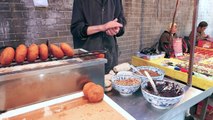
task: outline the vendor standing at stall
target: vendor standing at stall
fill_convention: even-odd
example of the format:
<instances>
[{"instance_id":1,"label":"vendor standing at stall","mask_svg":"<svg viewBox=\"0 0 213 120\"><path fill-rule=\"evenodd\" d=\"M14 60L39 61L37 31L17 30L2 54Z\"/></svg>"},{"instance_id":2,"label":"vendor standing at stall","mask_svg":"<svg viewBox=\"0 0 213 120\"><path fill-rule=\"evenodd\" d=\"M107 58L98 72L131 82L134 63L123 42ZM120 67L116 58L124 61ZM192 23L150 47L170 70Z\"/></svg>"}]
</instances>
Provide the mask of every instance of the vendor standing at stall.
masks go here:
<instances>
[{"instance_id":1,"label":"vendor standing at stall","mask_svg":"<svg viewBox=\"0 0 213 120\"><path fill-rule=\"evenodd\" d=\"M209 39L209 35L205 34L205 31L208 26L208 23L204 21L200 22L197 28L196 41L196 46L198 44L198 40L207 40L208 37ZM192 31L189 36L190 40L194 37L192 36L192 34L193 36Z\"/></svg>"},{"instance_id":2,"label":"vendor standing at stall","mask_svg":"<svg viewBox=\"0 0 213 120\"><path fill-rule=\"evenodd\" d=\"M73 36L74 48L83 48L89 51L100 50L106 50L107 52L105 57L106 57L108 62L105 66L105 73L108 73L118 62L118 46L117 42L116 37L122 36L124 33L124 26L126 23L123 13L122 0L74 0L72 19L71 28L71 32Z\"/></svg>"},{"instance_id":3,"label":"vendor standing at stall","mask_svg":"<svg viewBox=\"0 0 213 120\"><path fill-rule=\"evenodd\" d=\"M177 29L177 25L178 24L174 23L172 28L172 23L170 23L167 29L167 30L164 31L161 36L159 40L159 44L158 48L159 52L165 52L165 57L168 58L169 58L174 55L173 44L173 39L176 38L177 38L177 33L176 35Z\"/></svg>"}]
</instances>

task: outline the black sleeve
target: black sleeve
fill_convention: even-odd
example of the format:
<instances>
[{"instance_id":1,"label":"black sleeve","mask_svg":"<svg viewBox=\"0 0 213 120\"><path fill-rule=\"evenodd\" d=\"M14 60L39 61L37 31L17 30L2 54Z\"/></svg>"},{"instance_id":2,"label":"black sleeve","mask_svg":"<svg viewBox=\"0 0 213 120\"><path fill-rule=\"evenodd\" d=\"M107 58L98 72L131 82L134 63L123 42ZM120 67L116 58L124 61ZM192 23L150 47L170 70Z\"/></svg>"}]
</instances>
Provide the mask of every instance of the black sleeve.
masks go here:
<instances>
[{"instance_id":1,"label":"black sleeve","mask_svg":"<svg viewBox=\"0 0 213 120\"><path fill-rule=\"evenodd\" d=\"M88 26L85 22L85 20L83 14L82 4L81 2L83 1L79 0L74 0L73 7L71 26L71 32L73 36L74 37L79 39L80 40L84 40L87 36L87 30Z\"/></svg>"},{"instance_id":2,"label":"black sleeve","mask_svg":"<svg viewBox=\"0 0 213 120\"><path fill-rule=\"evenodd\" d=\"M126 20L124 16L123 9L122 0L118 0L120 1L119 4L120 8L120 12L118 16L118 22L122 24L123 26L120 30L118 34L115 36L118 37L123 35L125 31L124 27L126 24Z\"/></svg>"},{"instance_id":3,"label":"black sleeve","mask_svg":"<svg viewBox=\"0 0 213 120\"><path fill-rule=\"evenodd\" d=\"M170 36L169 34L164 32L161 36L159 42L159 43L161 50L165 51L166 55L166 56L170 56L170 52L174 51L173 50L170 46L171 43L169 42Z\"/></svg>"}]
</instances>

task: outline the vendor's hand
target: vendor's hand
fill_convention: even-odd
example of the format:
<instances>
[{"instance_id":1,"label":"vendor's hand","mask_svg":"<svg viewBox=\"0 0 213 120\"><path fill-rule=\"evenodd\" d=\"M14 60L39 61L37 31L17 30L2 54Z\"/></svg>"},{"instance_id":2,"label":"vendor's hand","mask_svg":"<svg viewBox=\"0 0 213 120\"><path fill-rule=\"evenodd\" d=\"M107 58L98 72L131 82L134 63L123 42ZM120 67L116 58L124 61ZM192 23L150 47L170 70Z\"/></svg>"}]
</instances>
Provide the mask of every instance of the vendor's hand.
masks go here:
<instances>
[{"instance_id":1,"label":"vendor's hand","mask_svg":"<svg viewBox=\"0 0 213 120\"><path fill-rule=\"evenodd\" d=\"M120 27L117 27L109 29L106 31L106 34L110 36L114 36L120 31Z\"/></svg>"},{"instance_id":2,"label":"vendor's hand","mask_svg":"<svg viewBox=\"0 0 213 120\"><path fill-rule=\"evenodd\" d=\"M106 31L110 29L114 28L118 29L117 28L123 27L123 25L117 22L119 20L117 18L112 21L110 21L104 24L103 27L103 31Z\"/></svg>"}]
</instances>

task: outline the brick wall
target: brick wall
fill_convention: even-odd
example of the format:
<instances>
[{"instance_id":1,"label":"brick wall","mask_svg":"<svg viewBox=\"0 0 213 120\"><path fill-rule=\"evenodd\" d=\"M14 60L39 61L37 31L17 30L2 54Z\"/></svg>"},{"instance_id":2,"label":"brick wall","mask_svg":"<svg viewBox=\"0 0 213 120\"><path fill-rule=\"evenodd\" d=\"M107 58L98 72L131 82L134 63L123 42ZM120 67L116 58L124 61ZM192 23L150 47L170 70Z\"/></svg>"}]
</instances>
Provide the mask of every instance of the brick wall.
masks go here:
<instances>
[{"instance_id":1,"label":"brick wall","mask_svg":"<svg viewBox=\"0 0 213 120\"><path fill-rule=\"evenodd\" d=\"M139 50L141 37L142 21L142 13L141 15L142 7L142 2L140 2L136 0L123 0L123 4L125 16L127 21L127 25L125 29L125 33L124 36L120 37L118 40L119 47L121 51L121 53L120 57L119 62L124 62L129 61L131 60L131 56L133 55Z\"/></svg>"},{"instance_id":2,"label":"brick wall","mask_svg":"<svg viewBox=\"0 0 213 120\"><path fill-rule=\"evenodd\" d=\"M175 6L175 1L173 0L144 0L140 1L132 0L125 0L124 2L125 14L127 18L127 22L126 33L121 39L119 43L122 53L120 58L120 62L129 61L131 60L131 56L135 54L137 51L143 49L141 48L149 47L158 41L159 38L163 31L166 30L168 25L172 20L173 15ZM191 30L193 10L193 0L187 0L185 1L181 0L179 4L178 10L175 21L178 25L178 36L181 37L188 36Z\"/></svg>"},{"instance_id":3,"label":"brick wall","mask_svg":"<svg viewBox=\"0 0 213 120\"><path fill-rule=\"evenodd\" d=\"M72 6L73 0L48 0L50 6L46 8L36 8L33 4L33 0L0 0L0 46L12 46L16 47L19 43L24 43L28 45L32 43L38 43L36 44L44 43L47 39L53 43L66 42L72 44L72 37L70 33L70 25L72 10ZM131 60L131 56L135 54L140 49L145 47L149 47L157 41L162 32L166 29L168 24L172 21L172 16L174 12L175 3L174 0L140 0L142 1L134 0L123 0L124 11L127 21L126 32L123 37L118 38L118 43L120 47L121 53L119 58L119 62L125 62ZM176 21L178 25L178 35L181 37L189 34L191 30L192 15L193 5L193 0L181 0L178 11ZM209 15L207 12L205 16Z\"/></svg>"},{"instance_id":4,"label":"brick wall","mask_svg":"<svg viewBox=\"0 0 213 120\"><path fill-rule=\"evenodd\" d=\"M163 31L167 29L168 26L172 21L173 16L176 2L174 1L176 0L143 0L142 5L142 33L141 31L142 36L141 40L142 48L153 45L154 43L158 41L159 38ZM177 33L180 38L189 34L191 30L191 26L193 10L193 0L181 0L179 4L177 13L175 21L177 23L178 27L178 31Z\"/></svg>"},{"instance_id":5,"label":"brick wall","mask_svg":"<svg viewBox=\"0 0 213 120\"><path fill-rule=\"evenodd\" d=\"M45 8L38 8L34 7L33 0L9 0L11 1L4 0L0 0L0 46L12 46L16 47L19 43L24 43L28 45L32 43L36 43L38 44L46 42L48 38L52 43L56 43L64 41L65 42L72 43L72 40L70 32L70 26L72 6L72 0L48 0L49 2L49 7Z\"/></svg>"}]
</instances>

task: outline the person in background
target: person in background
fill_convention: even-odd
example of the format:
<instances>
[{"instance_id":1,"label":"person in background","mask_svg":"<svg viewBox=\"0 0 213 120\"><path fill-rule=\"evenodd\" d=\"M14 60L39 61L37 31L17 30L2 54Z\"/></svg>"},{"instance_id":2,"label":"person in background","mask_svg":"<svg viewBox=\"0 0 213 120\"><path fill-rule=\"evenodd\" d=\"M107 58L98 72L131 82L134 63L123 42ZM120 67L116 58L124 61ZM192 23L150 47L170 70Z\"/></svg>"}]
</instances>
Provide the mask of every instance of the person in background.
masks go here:
<instances>
[{"instance_id":1,"label":"person in background","mask_svg":"<svg viewBox=\"0 0 213 120\"><path fill-rule=\"evenodd\" d=\"M172 23L170 23L167 29L167 30L164 31L161 36L159 40L159 43L158 48L159 52L165 52L165 58L171 58L169 57L173 56L174 52L173 47L173 39L176 38L177 38L177 33L176 35L177 29L177 24L175 23L173 24L173 28L172 25ZM171 26L172 28L171 30Z\"/></svg>"},{"instance_id":2,"label":"person in background","mask_svg":"<svg viewBox=\"0 0 213 120\"><path fill-rule=\"evenodd\" d=\"M74 0L73 11L71 25L71 32L73 36L74 48L83 48L89 51L102 50L103 50L107 51L106 56L107 60L107 64L105 66L105 73L108 73L114 66L118 64L118 46L117 42L116 37L122 36L124 33L124 27L126 23L126 21L124 17L123 12L122 0Z\"/></svg>"},{"instance_id":3,"label":"person in background","mask_svg":"<svg viewBox=\"0 0 213 120\"><path fill-rule=\"evenodd\" d=\"M203 21L201 22L200 22L197 28L196 41L196 46L198 44L198 40L207 40L208 37L209 39L209 35L207 35L206 36L205 31L208 25L208 23L204 21ZM191 40L193 36L191 35L193 35L192 32L191 32L189 36L190 40Z\"/></svg>"}]
</instances>

